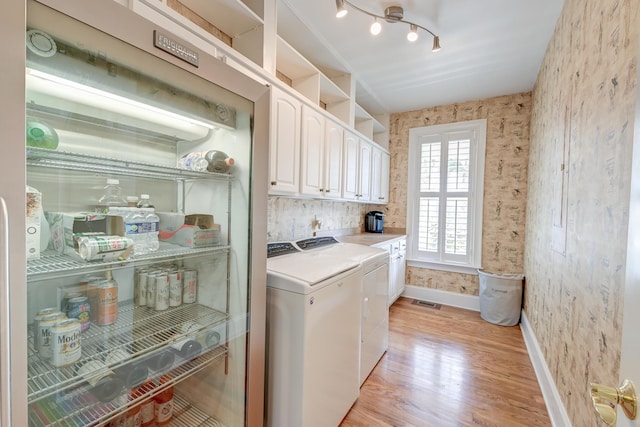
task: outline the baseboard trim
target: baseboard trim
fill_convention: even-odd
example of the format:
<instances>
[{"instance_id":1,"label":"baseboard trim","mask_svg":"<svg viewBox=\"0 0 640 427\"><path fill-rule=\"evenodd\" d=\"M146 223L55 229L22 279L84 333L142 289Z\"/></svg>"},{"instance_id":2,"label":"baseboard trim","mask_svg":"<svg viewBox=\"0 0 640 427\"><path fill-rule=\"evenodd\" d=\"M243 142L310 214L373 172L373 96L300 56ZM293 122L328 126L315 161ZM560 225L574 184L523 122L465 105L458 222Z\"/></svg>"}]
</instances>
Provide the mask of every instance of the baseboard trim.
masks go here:
<instances>
[{"instance_id":1,"label":"baseboard trim","mask_svg":"<svg viewBox=\"0 0 640 427\"><path fill-rule=\"evenodd\" d=\"M554 381L549 370L537 340L526 315L523 309L521 316L521 321L520 326L528 353L538 380L549 415L553 427L570 427L572 425Z\"/></svg>"},{"instance_id":2,"label":"baseboard trim","mask_svg":"<svg viewBox=\"0 0 640 427\"><path fill-rule=\"evenodd\" d=\"M462 294L434 289L410 285L406 285L402 296L405 297L418 299L420 300L433 302L445 305L477 311L480 311L479 302L479 297L477 296Z\"/></svg>"}]
</instances>

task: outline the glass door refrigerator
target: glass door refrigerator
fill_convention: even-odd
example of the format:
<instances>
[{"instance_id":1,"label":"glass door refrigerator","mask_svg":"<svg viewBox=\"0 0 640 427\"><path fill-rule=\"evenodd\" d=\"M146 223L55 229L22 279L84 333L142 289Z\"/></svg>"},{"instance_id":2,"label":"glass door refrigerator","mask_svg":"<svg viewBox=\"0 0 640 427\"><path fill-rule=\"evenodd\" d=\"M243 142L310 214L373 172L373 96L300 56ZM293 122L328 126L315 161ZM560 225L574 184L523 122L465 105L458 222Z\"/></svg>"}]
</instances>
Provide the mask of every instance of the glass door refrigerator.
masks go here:
<instances>
[{"instance_id":1,"label":"glass door refrigerator","mask_svg":"<svg viewBox=\"0 0 640 427\"><path fill-rule=\"evenodd\" d=\"M220 426L263 425L266 276L265 270L268 89L113 1L85 0L28 0L25 11L11 4L2 20L2 35L9 48L3 70L2 141L0 147L2 175L0 190L0 263L2 284L0 378L2 389L2 426Z\"/></svg>"}]
</instances>

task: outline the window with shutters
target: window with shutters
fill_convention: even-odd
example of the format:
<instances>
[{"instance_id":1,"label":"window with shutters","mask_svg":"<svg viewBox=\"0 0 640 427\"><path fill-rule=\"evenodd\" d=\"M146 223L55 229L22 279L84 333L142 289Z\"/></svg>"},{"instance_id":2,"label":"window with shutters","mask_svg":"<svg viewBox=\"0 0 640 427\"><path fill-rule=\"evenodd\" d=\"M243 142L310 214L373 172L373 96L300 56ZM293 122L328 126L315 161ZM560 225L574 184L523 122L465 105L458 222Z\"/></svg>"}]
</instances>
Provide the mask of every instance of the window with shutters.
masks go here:
<instances>
[{"instance_id":1,"label":"window with shutters","mask_svg":"<svg viewBox=\"0 0 640 427\"><path fill-rule=\"evenodd\" d=\"M407 216L408 258L411 265L465 272L475 272L481 265L482 205L486 133L486 119L410 129L409 156L409 175Z\"/></svg>"}]
</instances>

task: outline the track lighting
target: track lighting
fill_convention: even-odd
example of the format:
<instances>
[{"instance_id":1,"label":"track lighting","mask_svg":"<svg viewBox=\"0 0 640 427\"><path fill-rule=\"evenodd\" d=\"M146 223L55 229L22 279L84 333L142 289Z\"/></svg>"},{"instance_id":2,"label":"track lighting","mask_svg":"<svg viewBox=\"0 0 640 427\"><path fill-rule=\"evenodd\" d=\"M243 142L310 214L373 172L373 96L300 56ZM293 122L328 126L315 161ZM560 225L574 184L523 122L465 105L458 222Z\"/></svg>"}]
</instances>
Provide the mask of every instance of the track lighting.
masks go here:
<instances>
[{"instance_id":1,"label":"track lighting","mask_svg":"<svg viewBox=\"0 0 640 427\"><path fill-rule=\"evenodd\" d=\"M348 11L345 7L344 4L344 0L336 0L336 5L337 9L336 16L337 18L341 18L347 15Z\"/></svg>"},{"instance_id":2,"label":"track lighting","mask_svg":"<svg viewBox=\"0 0 640 427\"><path fill-rule=\"evenodd\" d=\"M371 26L370 29L371 34L374 35L378 35L381 31L382 27L380 23L381 22L378 22L377 18L374 17L374 21Z\"/></svg>"},{"instance_id":3,"label":"track lighting","mask_svg":"<svg viewBox=\"0 0 640 427\"><path fill-rule=\"evenodd\" d=\"M438 36L425 27L403 19L403 8L399 6L390 6L386 8L383 16L370 12L355 5L348 0L336 0L336 6L337 10L336 17L341 18L347 15L348 11L345 6L345 4L358 11L374 18L374 21L370 28L371 35L378 35L381 31L382 27L379 19L384 20L389 23L396 23L401 22L409 25L409 31L407 34L407 40L414 43L418 38L418 29L422 29L433 36L433 44L432 51L437 53L441 48Z\"/></svg>"},{"instance_id":4,"label":"track lighting","mask_svg":"<svg viewBox=\"0 0 640 427\"><path fill-rule=\"evenodd\" d=\"M418 38L417 27L415 24L410 24L410 30L407 35L407 40L411 42L415 42Z\"/></svg>"}]
</instances>

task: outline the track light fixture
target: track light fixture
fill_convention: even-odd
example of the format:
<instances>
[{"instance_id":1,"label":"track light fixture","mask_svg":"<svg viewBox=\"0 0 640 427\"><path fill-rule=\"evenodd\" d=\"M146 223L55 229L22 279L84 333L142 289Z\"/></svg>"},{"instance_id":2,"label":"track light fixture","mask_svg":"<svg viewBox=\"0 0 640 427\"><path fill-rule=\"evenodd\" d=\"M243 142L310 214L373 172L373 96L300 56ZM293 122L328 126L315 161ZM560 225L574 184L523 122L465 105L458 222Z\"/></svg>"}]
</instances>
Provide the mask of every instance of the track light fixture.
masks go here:
<instances>
[{"instance_id":1,"label":"track light fixture","mask_svg":"<svg viewBox=\"0 0 640 427\"><path fill-rule=\"evenodd\" d=\"M348 11L345 6L345 4L358 11L374 18L374 21L371 26L370 29L371 34L378 35L381 31L381 25L378 19L382 19L390 23L394 23L401 22L409 25L409 31L407 35L408 41L415 42L418 38L418 28L422 29L433 36L433 44L432 51L437 53L441 48L438 36L428 29L420 25L403 19L403 8L399 6L391 6L386 8L384 16L378 15L361 8L346 0L336 0L336 6L337 10L336 17L341 18L347 15Z\"/></svg>"}]
</instances>

